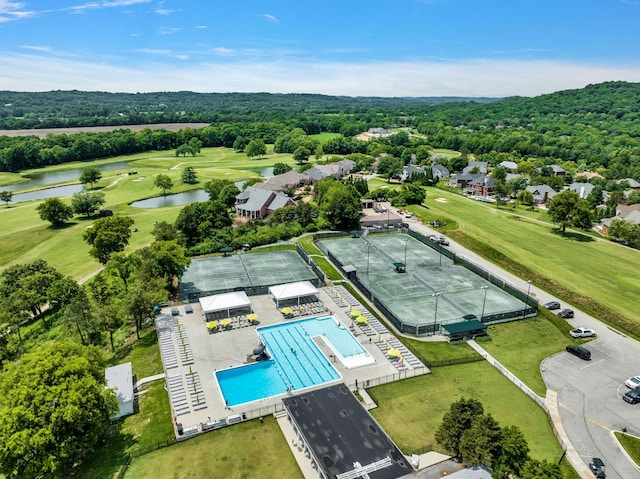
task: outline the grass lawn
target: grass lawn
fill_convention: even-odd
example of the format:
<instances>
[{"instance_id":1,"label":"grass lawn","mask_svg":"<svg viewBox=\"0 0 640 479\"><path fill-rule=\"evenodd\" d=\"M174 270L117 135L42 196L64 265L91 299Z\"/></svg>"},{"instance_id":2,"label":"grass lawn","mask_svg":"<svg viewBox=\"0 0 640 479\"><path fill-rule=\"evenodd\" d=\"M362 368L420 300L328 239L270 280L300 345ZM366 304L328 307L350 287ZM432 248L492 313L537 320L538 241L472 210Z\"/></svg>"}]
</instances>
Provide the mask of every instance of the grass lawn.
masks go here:
<instances>
[{"instance_id":1,"label":"grass lawn","mask_svg":"<svg viewBox=\"0 0 640 479\"><path fill-rule=\"evenodd\" d=\"M553 433L545 412L493 367L484 361L465 364L435 368L431 374L372 388L370 393L378 405L371 413L405 454L420 453L431 450L444 452L435 442L434 433L452 402L462 397L472 397L482 402L487 412L492 414L502 427L515 425L520 428L528 441L532 457L556 462L563 452Z\"/></svg>"},{"instance_id":2,"label":"grass lawn","mask_svg":"<svg viewBox=\"0 0 640 479\"><path fill-rule=\"evenodd\" d=\"M208 148L196 157L176 158L173 150L164 152L148 152L83 163L71 163L32 171L44 172L92 166L110 162L127 161L131 168L105 172L103 178L92 191L102 191L105 195L105 208L111 208L118 214L131 216L135 221L134 227L139 230L132 235L127 251L134 250L153 242L151 232L155 221L173 222L183 206L144 209L131 207L130 203L138 200L161 195L161 191L152 184L157 174L166 174L173 180L174 186L169 193L175 193L202 187L207 180L218 178L236 181L260 176L257 172L278 162L294 164L291 155L270 154L261 159L251 160L246 155L227 148ZM82 233L94 220L77 216L63 228L55 229L40 219L36 210L39 200L6 207L0 205L0 221L3 226L0 230L0 269L14 264L28 262L41 258L64 274L80 279L101 266L88 255L89 247L82 239ZM200 181L198 185L185 185L181 179L182 170L189 165L195 168ZM131 176L124 174L134 169L139 173ZM13 175L3 174L0 180Z\"/></svg>"},{"instance_id":3,"label":"grass lawn","mask_svg":"<svg viewBox=\"0 0 640 479\"><path fill-rule=\"evenodd\" d=\"M636 437L626 434L618 432L615 432L615 435L618 440L627 453L636 464L640 464L640 439Z\"/></svg>"},{"instance_id":4,"label":"grass lawn","mask_svg":"<svg viewBox=\"0 0 640 479\"><path fill-rule=\"evenodd\" d=\"M308 135L309 138L319 141L321 143L325 143L330 140L337 137L339 137L342 135L339 133L323 132L323 133L311 135Z\"/></svg>"},{"instance_id":5,"label":"grass lawn","mask_svg":"<svg viewBox=\"0 0 640 479\"><path fill-rule=\"evenodd\" d=\"M325 273L326 277L332 281L339 281L344 279L344 278L330 261L324 257L324 255L320 249L314 244L312 235L308 235L299 239L299 243L303 246L303 248L309 255L313 255L313 260L317 263L321 270Z\"/></svg>"},{"instance_id":6,"label":"grass lawn","mask_svg":"<svg viewBox=\"0 0 640 479\"><path fill-rule=\"evenodd\" d=\"M125 475L125 479L180 479L206 477L224 477L240 479L251 479L257 477L268 479L272 478L283 479L303 477L301 472L276 421L272 416L267 416L262 425L256 420L244 422L230 427L226 427L134 459Z\"/></svg>"},{"instance_id":7,"label":"grass lawn","mask_svg":"<svg viewBox=\"0 0 640 479\"><path fill-rule=\"evenodd\" d=\"M459 223L461 232L459 238L456 231L449 232L451 237L465 243L466 236L501 253L507 258L570 292L574 291L596 303L602 304L636 324L640 324L640 313L635 306L635 299L640 293L640 283L632 279L640 266L640 251L619 246L608 241L597 240L587 235L571 232L564 237L549 226L508 214L508 208L500 209L490 207L449 192L428 187L425 214L437 217L451 217Z\"/></svg>"},{"instance_id":8,"label":"grass lawn","mask_svg":"<svg viewBox=\"0 0 640 479\"><path fill-rule=\"evenodd\" d=\"M492 355L541 397L546 397L546 388L540 372L540 364L544 358L564 350L568 343L582 344L584 340L574 340L568 334L570 327L565 321L566 326L565 330L558 329L555 324L547 320L542 315L537 317L518 321L489 326L488 333L493 340L483 342L482 346Z\"/></svg>"}]
</instances>

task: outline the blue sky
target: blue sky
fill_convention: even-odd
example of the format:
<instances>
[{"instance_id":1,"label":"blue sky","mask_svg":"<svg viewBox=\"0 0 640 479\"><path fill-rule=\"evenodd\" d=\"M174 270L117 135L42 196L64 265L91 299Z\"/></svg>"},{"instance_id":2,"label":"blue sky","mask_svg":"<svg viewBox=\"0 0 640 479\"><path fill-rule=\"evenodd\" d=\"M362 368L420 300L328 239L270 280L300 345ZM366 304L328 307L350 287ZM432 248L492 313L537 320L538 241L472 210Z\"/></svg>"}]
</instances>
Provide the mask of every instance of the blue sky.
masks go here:
<instances>
[{"instance_id":1,"label":"blue sky","mask_svg":"<svg viewBox=\"0 0 640 479\"><path fill-rule=\"evenodd\" d=\"M64 89L134 92L163 91L310 93L357 96L530 96L607 81L622 80L640 83L640 0L453 0L339 1L179 0L0 0L0 90L40 91Z\"/></svg>"}]
</instances>

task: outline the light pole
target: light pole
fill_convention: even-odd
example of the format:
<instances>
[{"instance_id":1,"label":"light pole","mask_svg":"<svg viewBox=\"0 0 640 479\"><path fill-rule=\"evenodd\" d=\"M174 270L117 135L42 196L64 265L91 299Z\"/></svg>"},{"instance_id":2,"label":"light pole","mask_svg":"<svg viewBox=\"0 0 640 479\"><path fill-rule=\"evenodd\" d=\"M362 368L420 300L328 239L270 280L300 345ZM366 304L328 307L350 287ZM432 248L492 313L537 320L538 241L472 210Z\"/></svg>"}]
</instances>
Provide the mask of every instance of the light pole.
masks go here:
<instances>
[{"instance_id":1,"label":"light pole","mask_svg":"<svg viewBox=\"0 0 640 479\"><path fill-rule=\"evenodd\" d=\"M480 320L481 322L484 315L486 301L487 293L489 286L485 285L480 288L484 290L484 296L483 301L482 312L480 318Z\"/></svg>"},{"instance_id":2,"label":"light pole","mask_svg":"<svg viewBox=\"0 0 640 479\"><path fill-rule=\"evenodd\" d=\"M437 312L438 302L438 298L439 298L441 294L440 292L435 292L437 293L433 293L432 296L435 297L435 304L434 317L433 334L431 335L435 335L436 329Z\"/></svg>"},{"instance_id":3,"label":"light pole","mask_svg":"<svg viewBox=\"0 0 640 479\"><path fill-rule=\"evenodd\" d=\"M403 241L405 242L404 257L405 270L406 272L407 251L408 244L409 240L408 238L404 238Z\"/></svg>"},{"instance_id":4,"label":"light pole","mask_svg":"<svg viewBox=\"0 0 640 479\"><path fill-rule=\"evenodd\" d=\"M528 286L527 292L526 303L523 314L523 319L527 318L526 317L526 311L528 307L531 286L532 280L528 280L527 282Z\"/></svg>"}]
</instances>

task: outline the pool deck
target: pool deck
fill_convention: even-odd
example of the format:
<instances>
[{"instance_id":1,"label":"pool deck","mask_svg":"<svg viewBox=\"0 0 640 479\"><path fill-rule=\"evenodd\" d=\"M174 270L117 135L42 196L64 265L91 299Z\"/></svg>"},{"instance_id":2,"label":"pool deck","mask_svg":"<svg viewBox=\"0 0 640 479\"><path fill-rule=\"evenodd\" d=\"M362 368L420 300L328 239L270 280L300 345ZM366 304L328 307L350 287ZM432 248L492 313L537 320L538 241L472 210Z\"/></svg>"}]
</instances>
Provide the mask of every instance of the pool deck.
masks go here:
<instances>
[{"instance_id":1,"label":"pool deck","mask_svg":"<svg viewBox=\"0 0 640 479\"><path fill-rule=\"evenodd\" d=\"M246 364L253 358L252 351L260 344L256 328L311 317L322 317L323 313L284 319L271 296L250 296L254 313L258 314L259 326L249 326L210 334L205 325L199 303L191 303L193 314L185 314L183 305L179 307L180 316L172 316L169 307L163 309L156 322L174 422L182 424L184 431L183 438L197 433L201 423L211 423L231 417L234 422L268 415L283 409L281 401L285 394L227 408L214 376L213 371ZM374 364L347 370L337 359L330 360L342 379L314 387L318 388L344 381L352 390L359 386L380 384L430 372L427 368L403 363L401 372L386 355L384 349L391 348L395 337L392 332L382 332L369 329L367 334L350 318L350 311L353 306L344 301L344 295L336 297L334 289L321 289L318 297L330 311L325 314L333 314L349 328L353 323L356 338L375 360ZM321 351L330 359L330 348L320 346Z\"/></svg>"}]
</instances>

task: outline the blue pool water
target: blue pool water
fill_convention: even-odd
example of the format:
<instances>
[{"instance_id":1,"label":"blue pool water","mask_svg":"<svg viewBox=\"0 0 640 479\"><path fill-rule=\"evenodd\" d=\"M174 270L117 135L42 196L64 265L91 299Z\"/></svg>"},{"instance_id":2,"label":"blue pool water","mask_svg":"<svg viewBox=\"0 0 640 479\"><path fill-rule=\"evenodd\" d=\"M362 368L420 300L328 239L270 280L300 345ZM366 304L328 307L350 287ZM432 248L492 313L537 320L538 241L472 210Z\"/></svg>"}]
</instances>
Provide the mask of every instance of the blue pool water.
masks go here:
<instances>
[{"instance_id":1,"label":"blue pool water","mask_svg":"<svg viewBox=\"0 0 640 479\"><path fill-rule=\"evenodd\" d=\"M337 325L332 317L315 318L260 328L257 331L272 359L248 365L232 368L215 373L223 395L229 406L233 406L285 393L291 385L294 391L339 379L339 374L312 340L313 336L324 336L343 357L347 357L367 352L346 328Z\"/></svg>"}]
</instances>

